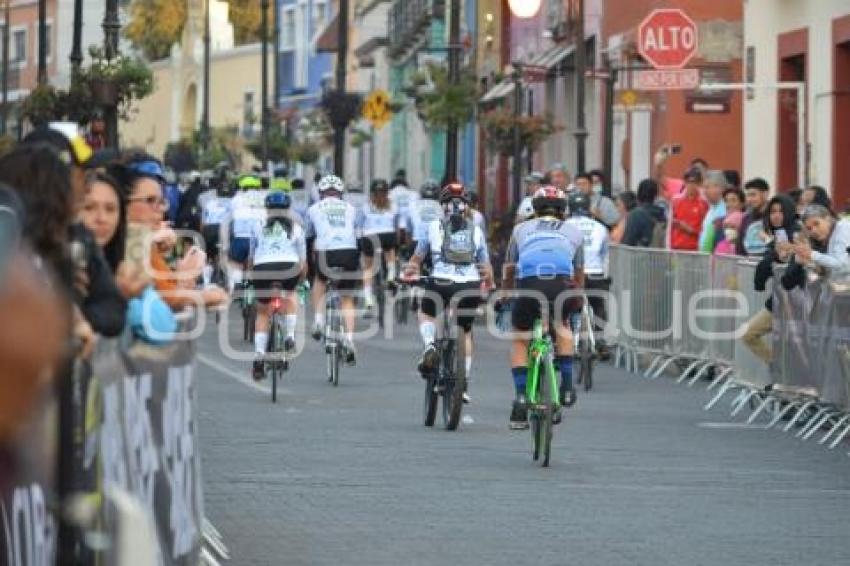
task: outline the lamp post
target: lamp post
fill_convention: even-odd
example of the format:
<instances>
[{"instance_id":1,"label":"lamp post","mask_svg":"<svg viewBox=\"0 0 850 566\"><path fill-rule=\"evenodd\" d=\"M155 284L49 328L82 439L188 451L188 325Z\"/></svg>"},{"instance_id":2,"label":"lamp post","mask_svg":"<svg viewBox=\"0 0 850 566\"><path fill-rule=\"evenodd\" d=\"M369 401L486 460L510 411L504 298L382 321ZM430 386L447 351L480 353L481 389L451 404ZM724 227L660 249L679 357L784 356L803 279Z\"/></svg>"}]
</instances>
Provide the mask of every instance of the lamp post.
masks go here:
<instances>
[{"instance_id":1,"label":"lamp post","mask_svg":"<svg viewBox=\"0 0 850 566\"><path fill-rule=\"evenodd\" d=\"M449 60L449 81L451 85L458 85L460 77L460 0L451 0L450 15L449 44L448 48ZM452 119L447 130L446 147L446 161L445 180L449 182L457 179L458 155L458 124Z\"/></svg>"},{"instance_id":2,"label":"lamp post","mask_svg":"<svg viewBox=\"0 0 850 566\"><path fill-rule=\"evenodd\" d=\"M581 173L585 172L586 164L586 158L585 143L588 136L585 120L585 88L586 54L584 18L584 0L578 0L575 46L575 59L576 73L575 90L576 112L576 128L574 134L576 140L577 158L576 162L577 172Z\"/></svg>"},{"instance_id":3,"label":"lamp post","mask_svg":"<svg viewBox=\"0 0 850 566\"><path fill-rule=\"evenodd\" d=\"M118 15L118 0L106 0L104 19L102 25L104 32L104 48L106 60L110 61L118 55L118 48L119 34L121 26ZM104 119L106 127L106 146L113 149L118 149L118 122L117 101L114 100L104 106Z\"/></svg>"},{"instance_id":4,"label":"lamp post","mask_svg":"<svg viewBox=\"0 0 850 566\"><path fill-rule=\"evenodd\" d=\"M338 36L336 74L336 90L340 95L344 95L346 90L348 38L349 0L340 0L338 18ZM345 160L344 156L345 136L346 127L335 127L334 134L334 168L337 175L344 179ZM344 96L339 96L338 100L344 100Z\"/></svg>"},{"instance_id":5,"label":"lamp post","mask_svg":"<svg viewBox=\"0 0 850 566\"><path fill-rule=\"evenodd\" d=\"M204 49L204 59L203 78L204 88L201 127L201 141L204 152L209 151L210 137L210 91L211 87L210 80L211 53L210 22L210 0L205 0L203 45Z\"/></svg>"},{"instance_id":6,"label":"lamp post","mask_svg":"<svg viewBox=\"0 0 850 566\"><path fill-rule=\"evenodd\" d=\"M262 166L264 170L268 167L269 123L268 92L268 85L269 81L268 72L268 34L269 36L268 14L269 0L261 0L261 16L262 54L261 58L262 64L261 87L262 92L261 99L261 146Z\"/></svg>"},{"instance_id":7,"label":"lamp post","mask_svg":"<svg viewBox=\"0 0 850 566\"><path fill-rule=\"evenodd\" d=\"M83 0L74 0L73 31L72 48L69 58L72 68L72 76L76 75L79 71L83 60L82 51L82 25L83 27L82 16Z\"/></svg>"},{"instance_id":8,"label":"lamp post","mask_svg":"<svg viewBox=\"0 0 850 566\"><path fill-rule=\"evenodd\" d=\"M46 85L48 80L47 71L47 61L48 57L47 48L47 0L39 0L38 5L38 62L37 81L39 85Z\"/></svg>"}]
</instances>

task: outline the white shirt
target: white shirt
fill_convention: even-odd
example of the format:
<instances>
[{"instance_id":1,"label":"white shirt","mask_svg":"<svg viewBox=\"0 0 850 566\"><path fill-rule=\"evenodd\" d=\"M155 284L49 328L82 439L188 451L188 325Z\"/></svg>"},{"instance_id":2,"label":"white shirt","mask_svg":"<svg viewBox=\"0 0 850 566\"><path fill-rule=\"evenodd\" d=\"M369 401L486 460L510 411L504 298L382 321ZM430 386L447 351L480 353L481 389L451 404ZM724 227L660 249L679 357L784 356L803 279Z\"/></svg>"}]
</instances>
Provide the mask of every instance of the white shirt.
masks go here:
<instances>
[{"instance_id":1,"label":"white shirt","mask_svg":"<svg viewBox=\"0 0 850 566\"><path fill-rule=\"evenodd\" d=\"M609 246L609 234L607 228L600 222L590 217L582 216L572 216L565 223L575 227L583 234L584 270L586 275L607 276L608 272Z\"/></svg>"},{"instance_id":2,"label":"white shirt","mask_svg":"<svg viewBox=\"0 0 850 566\"><path fill-rule=\"evenodd\" d=\"M293 223L291 232L289 236L281 223L273 223L272 225L263 227L256 235L257 242L254 254L254 265L270 263L298 263L306 260L306 245L304 232L300 225Z\"/></svg>"},{"instance_id":3,"label":"white shirt","mask_svg":"<svg viewBox=\"0 0 850 566\"><path fill-rule=\"evenodd\" d=\"M433 265L431 275L437 278L451 281L455 283L464 283L480 281L480 275L476 264L489 262L489 255L486 240L482 231L476 224L473 228L473 240L475 244L475 262L468 264L460 264L448 263L442 259L442 250L444 234L441 218L430 223L428 227L428 238L418 242L415 254L420 257L424 257L430 252Z\"/></svg>"},{"instance_id":4,"label":"white shirt","mask_svg":"<svg viewBox=\"0 0 850 566\"><path fill-rule=\"evenodd\" d=\"M343 197L343 201L344 200L352 205L358 212L362 210L367 205L369 201L369 197L363 192L346 192Z\"/></svg>"},{"instance_id":5,"label":"white shirt","mask_svg":"<svg viewBox=\"0 0 850 566\"><path fill-rule=\"evenodd\" d=\"M472 210L473 219L474 223L480 228L482 232L486 234L486 220L484 216L481 212L476 209Z\"/></svg>"},{"instance_id":6,"label":"white shirt","mask_svg":"<svg viewBox=\"0 0 850 566\"><path fill-rule=\"evenodd\" d=\"M384 210L380 210L375 207L373 203L369 202L358 213L357 220L357 224L360 229L363 236L368 236L378 234L395 233L397 214L395 208L391 205L389 209Z\"/></svg>"},{"instance_id":7,"label":"white shirt","mask_svg":"<svg viewBox=\"0 0 850 566\"><path fill-rule=\"evenodd\" d=\"M432 222L442 217L443 213L442 207L437 200L429 199L418 199L414 205L410 208L407 223L407 228L411 234L413 241L417 241L427 240L429 227Z\"/></svg>"},{"instance_id":8,"label":"white shirt","mask_svg":"<svg viewBox=\"0 0 850 566\"><path fill-rule=\"evenodd\" d=\"M239 191L232 199L232 231L235 238L248 238L253 237L264 224L266 219L265 198L267 191L259 190Z\"/></svg>"},{"instance_id":9,"label":"white shirt","mask_svg":"<svg viewBox=\"0 0 850 566\"><path fill-rule=\"evenodd\" d=\"M328 197L312 205L307 212L307 238L316 237L315 247L316 251L329 251L334 250L357 249L357 242L356 231L357 227L356 218L357 213L352 205L336 197Z\"/></svg>"},{"instance_id":10,"label":"white shirt","mask_svg":"<svg viewBox=\"0 0 850 566\"><path fill-rule=\"evenodd\" d=\"M308 191L305 189L299 189L290 191L291 206L290 209L297 214L304 220L306 220L306 214L310 205Z\"/></svg>"},{"instance_id":11,"label":"white shirt","mask_svg":"<svg viewBox=\"0 0 850 566\"><path fill-rule=\"evenodd\" d=\"M829 275L834 278L850 275L850 256L847 249L850 244L850 220L843 219L836 222L829 240L827 248L827 253L823 253L815 251L812 252L812 262L829 270Z\"/></svg>"},{"instance_id":12,"label":"white shirt","mask_svg":"<svg viewBox=\"0 0 850 566\"><path fill-rule=\"evenodd\" d=\"M203 205L201 218L203 226L212 225L218 225L224 222L227 217L231 212L232 198L214 196L205 200Z\"/></svg>"},{"instance_id":13,"label":"white shirt","mask_svg":"<svg viewBox=\"0 0 850 566\"><path fill-rule=\"evenodd\" d=\"M419 199L418 193L402 185L400 185L390 190L389 197L398 214L398 228L406 228L409 223L410 211L412 207Z\"/></svg>"}]
</instances>

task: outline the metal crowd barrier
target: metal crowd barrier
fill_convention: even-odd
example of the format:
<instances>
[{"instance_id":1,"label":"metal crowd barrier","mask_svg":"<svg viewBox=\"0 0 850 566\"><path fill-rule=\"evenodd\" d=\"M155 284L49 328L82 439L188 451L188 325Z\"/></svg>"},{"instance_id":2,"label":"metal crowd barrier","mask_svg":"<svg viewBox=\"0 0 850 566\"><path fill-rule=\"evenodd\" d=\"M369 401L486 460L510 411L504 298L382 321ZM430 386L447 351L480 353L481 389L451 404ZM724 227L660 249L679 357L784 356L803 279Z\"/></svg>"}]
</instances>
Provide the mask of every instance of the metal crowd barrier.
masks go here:
<instances>
[{"instance_id":1,"label":"metal crowd barrier","mask_svg":"<svg viewBox=\"0 0 850 566\"><path fill-rule=\"evenodd\" d=\"M677 382L692 386L703 378L709 379L708 390L715 392L704 409L711 410L729 393L735 394L731 404L732 417L749 408L748 424L754 424L761 419L767 429L786 421L782 429L806 440L823 431L820 443L835 448L850 434L850 287L811 277L805 288L786 291L777 283L783 272L778 271L768 288L773 287L773 361L769 366L752 354L741 339L748 321L763 308L770 294L753 290L756 261L736 256L713 256L701 253L613 246L610 253L610 269L613 279L609 335L614 335L617 344L616 365L654 380L672 368L679 372Z\"/></svg>"}]
</instances>

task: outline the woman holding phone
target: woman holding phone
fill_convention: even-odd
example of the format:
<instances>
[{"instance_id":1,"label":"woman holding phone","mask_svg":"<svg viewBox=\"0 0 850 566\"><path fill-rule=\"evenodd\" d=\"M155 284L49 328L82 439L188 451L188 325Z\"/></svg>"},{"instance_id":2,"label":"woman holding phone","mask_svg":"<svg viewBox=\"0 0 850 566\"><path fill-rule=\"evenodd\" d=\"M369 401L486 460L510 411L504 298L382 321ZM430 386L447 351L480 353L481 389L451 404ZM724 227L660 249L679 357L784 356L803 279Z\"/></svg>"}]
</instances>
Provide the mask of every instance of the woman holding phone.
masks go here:
<instances>
[{"instance_id":1,"label":"woman holding phone","mask_svg":"<svg viewBox=\"0 0 850 566\"><path fill-rule=\"evenodd\" d=\"M765 291L767 282L773 275L774 264L785 264L792 258L794 241L801 228L796 216L796 206L790 198L784 195L776 195L768 202L767 213L763 220L764 233L767 240L767 249L756 269L754 280L755 291ZM742 339L752 353L769 365L773 357L772 347L762 338L772 332L772 296L767 299L764 307L748 322L746 332Z\"/></svg>"}]
</instances>

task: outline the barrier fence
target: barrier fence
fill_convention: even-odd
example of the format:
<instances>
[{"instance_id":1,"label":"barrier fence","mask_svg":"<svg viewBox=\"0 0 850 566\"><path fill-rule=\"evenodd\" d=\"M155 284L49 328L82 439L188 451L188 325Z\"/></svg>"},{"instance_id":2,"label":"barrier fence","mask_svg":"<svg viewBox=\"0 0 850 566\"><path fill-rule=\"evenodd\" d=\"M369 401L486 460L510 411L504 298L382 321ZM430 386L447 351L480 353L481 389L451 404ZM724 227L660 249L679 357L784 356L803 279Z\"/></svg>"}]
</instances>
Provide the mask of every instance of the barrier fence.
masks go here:
<instances>
[{"instance_id":1,"label":"barrier fence","mask_svg":"<svg viewBox=\"0 0 850 566\"><path fill-rule=\"evenodd\" d=\"M60 502L54 473L57 449L56 401L49 401L15 461L20 461L10 487L0 496L0 566L46 566L56 564L149 564L183 566L216 561L204 546L205 539L227 558L220 537L204 519L198 438L194 343L182 339L167 346L154 346L122 339L101 341L89 364L78 364L71 379L77 385L73 398L73 439L71 473L66 488L72 496ZM67 519L60 525L60 514Z\"/></svg>"},{"instance_id":2,"label":"barrier fence","mask_svg":"<svg viewBox=\"0 0 850 566\"><path fill-rule=\"evenodd\" d=\"M707 377L709 390L717 390L705 409L711 409L729 392L737 393L732 403L733 416L750 407L749 423L765 417L767 429L784 420L786 432L797 426L797 435L807 440L821 430L825 433L820 442L835 447L850 433L850 286L811 276L804 287L786 291L778 283L773 286L773 326L772 341L774 357L770 366L757 358L741 340L750 318L763 308L771 293L754 291L753 283L757 262L747 258L612 245L609 267L613 278L608 333L618 344L617 364L654 380L672 369L678 372L678 381L691 385ZM773 281L777 282L783 273L778 270Z\"/></svg>"}]
</instances>

